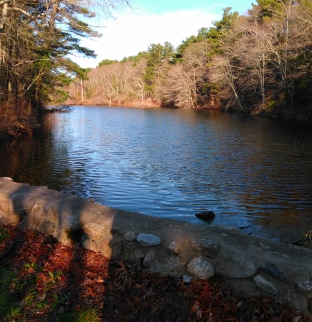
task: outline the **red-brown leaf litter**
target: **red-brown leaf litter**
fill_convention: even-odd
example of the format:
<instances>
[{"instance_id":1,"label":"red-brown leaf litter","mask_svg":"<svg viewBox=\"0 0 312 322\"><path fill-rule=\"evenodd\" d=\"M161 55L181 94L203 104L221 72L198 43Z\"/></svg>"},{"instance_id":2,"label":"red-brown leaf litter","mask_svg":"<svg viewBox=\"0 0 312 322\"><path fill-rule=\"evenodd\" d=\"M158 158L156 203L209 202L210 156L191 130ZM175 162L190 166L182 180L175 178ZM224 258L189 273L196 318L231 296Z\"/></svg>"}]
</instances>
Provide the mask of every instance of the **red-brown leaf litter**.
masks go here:
<instances>
[{"instance_id":1,"label":"red-brown leaf litter","mask_svg":"<svg viewBox=\"0 0 312 322\"><path fill-rule=\"evenodd\" d=\"M184 283L182 278L165 277L133 264L120 261L112 261L101 254L83 248L78 244L68 247L57 242L54 238L35 231L20 231L16 225L1 225L0 230L0 292L7 292L25 321L58 321L59 317L68 315L74 317L77 312L91 308L96 308L101 321L147 321L151 322L180 321L216 321L233 322L240 321L303 322L309 320L303 314L269 298L245 298L237 294L220 279L212 281L199 281L193 280L189 283Z\"/></svg>"}]
</instances>

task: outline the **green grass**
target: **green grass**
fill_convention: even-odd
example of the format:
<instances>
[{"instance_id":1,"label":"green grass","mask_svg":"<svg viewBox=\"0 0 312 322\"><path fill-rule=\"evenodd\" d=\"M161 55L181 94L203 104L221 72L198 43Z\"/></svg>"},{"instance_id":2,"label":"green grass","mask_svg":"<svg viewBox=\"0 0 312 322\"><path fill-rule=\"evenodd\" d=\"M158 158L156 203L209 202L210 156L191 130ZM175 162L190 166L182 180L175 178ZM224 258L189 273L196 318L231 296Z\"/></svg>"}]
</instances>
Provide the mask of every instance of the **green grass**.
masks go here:
<instances>
[{"instance_id":1,"label":"green grass","mask_svg":"<svg viewBox=\"0 0 312 322\"><path fill-rule=\"evenodd\" d=\"M39 299L34 288L35 280L32 278L29 280L18 279L16 275L13 271L4 269L0 271L0 313L1 321L6 322L18 321L21 322L27 322L25 315L26 307L30 308L31 306L33 312L43 309L48 305L44 299ZM93 307L88 309L87 307L78 312L66 313L61 314L56 318L56 322L96 322L100 321L100 313L98 309ZM49 303L49 306L56 307L62 303L64 299L59 299L56 294L53 298L53 303ZM16 296L17 293L23 293L23 297L19 302ZM54 280L57 275L57 272L53 276L49 273L49 277ZM30 267L34 267L31 264Z\"/></svg>"},{"instance_id":2,"label":"green grass","mask_svg":"<svg viewBox=\"0 0 312 322\"><path fill-rule=\"evenodd\" d=\"M89 309L85 309L75 314L75 322L96 322L100 321L100 316L99 312L97 308L87 308Z\"/></svg>"},{"instance_id":3,"label":"green grass","mask_svg":"<svg viewBox=\"0 0 312 322\"><path fill-rule=\"evenodd\" d=\"M4 240L9 238L10 236L8 233L8 232L5 228L1 227L0 228L0 242L1 244Z\"/></svg>"},{"instance_id":4,"label":"green grass","mask_svg":"<svg viewBox=\"0 0 312 322\"><path fill-rule=\"evenodd\" d=\"M14 321L16 320L21 321L25 321L23 315L22 308L16 304L12 295L10 291L10 287L12 282L15 278L15 274L11 271L7 270L1 270L0 273L0 315L4 322Z\"/></svg>"}]
</instances>

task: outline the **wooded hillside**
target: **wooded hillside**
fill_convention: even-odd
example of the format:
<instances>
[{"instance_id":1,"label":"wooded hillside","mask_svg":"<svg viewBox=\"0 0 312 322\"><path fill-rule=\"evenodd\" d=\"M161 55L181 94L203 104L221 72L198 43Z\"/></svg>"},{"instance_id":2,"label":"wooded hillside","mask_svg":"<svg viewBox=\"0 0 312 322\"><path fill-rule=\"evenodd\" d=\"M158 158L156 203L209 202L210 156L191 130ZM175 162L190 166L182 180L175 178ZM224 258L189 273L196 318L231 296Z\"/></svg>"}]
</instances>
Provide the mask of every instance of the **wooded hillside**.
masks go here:
<instances>
[{"instance_id":1,"label":"wooded hillside","mask_svg":"<svg viewBox=\"0 0 312 322\"><path fill-rule=\"evenodd\" d=\"M312 3L308 0L259 0L249 11L248 16L241 16L225 7L222 19L213 23L213 27L200 29L197 35L188 38L175 50L170 43L160 44L151 44L147 51L132 57L127 57L120 62L105 60L97 68L90 71L87 80L76 80L69 86L69 93L73 103L85 103L105 105L128 105L132 103L143 105L148 101L157 105L181 108L222 108L228 110L236 110L247 113L303 118L308 119L312 117L312 37Z\"/></svg>"},{"instance_id":2,"label":"wooded hillside","mask_svg":"<svg viewBox=\"0 0 312 322\"><path fill-rule=\"evenodd\" d=\"M67 102L79 104L83 103L117 105L142 105L163 106L181 108L220 108L248 113L278 115L308 119L312 119L312 37L312 4L310 0L258 0L249 11L248 16L241 16L225 7L222 19L213 23L212 27L199 29L198 34L185 39L176 50L170 43L160 44L151 44L147 50L132 57L125 58L121 62L106 60L100 63L98 68L89 71L80 67L70 59L72 53L91 57L95 55L93 51L80 45L81 37L95 37L100 36L88 25L95 11L109 16L112 11L128 5L128 0L93 2L82 0L34 0L26 2L22 0L0 0L0 132L5 131L13 135L28 131L34 116L45 104Z\"/></svg>"}]
</instances>

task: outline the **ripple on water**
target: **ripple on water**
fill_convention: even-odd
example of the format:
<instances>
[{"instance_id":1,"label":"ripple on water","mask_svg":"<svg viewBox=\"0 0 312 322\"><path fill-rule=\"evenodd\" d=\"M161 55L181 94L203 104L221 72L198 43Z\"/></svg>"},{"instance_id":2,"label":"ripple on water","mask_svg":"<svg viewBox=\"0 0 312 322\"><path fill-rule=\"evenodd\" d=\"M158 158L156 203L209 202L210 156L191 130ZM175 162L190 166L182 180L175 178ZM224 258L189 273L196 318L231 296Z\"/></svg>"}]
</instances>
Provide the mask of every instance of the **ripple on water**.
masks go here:
<instances>
[{"instance_id":1,"label":"ripple on water","mask_svg":"<svg viewBox=\"0 0 312 322\"><path fill-rule=\"evenodd\" d=\"M47 124L54 124L44 135L45 139L36 144L20 144L18 152L23 158L13 155L12 149L1 150L1 154L13 159L0 164L1 175L36 184L45 184L52 188L94 198L98 202L111 206L145 213L151 215L169 217L203 224L194 215L197 211L212 210L217 214L214 223L239 227L249 224L264 231L275 225L293 225L293 229L307 229L308 225L312 226L312 193L311 189L312 167L312 131L310 127L289 125L289 123L272 120L250 118L245 116L217 113L177 110L155 109L150 110L119 108L77 107L70 113L47 115ZM16 164L16 160L20 160L16 173L12 175L12 164Z\"/></svg>"}]
</instances>

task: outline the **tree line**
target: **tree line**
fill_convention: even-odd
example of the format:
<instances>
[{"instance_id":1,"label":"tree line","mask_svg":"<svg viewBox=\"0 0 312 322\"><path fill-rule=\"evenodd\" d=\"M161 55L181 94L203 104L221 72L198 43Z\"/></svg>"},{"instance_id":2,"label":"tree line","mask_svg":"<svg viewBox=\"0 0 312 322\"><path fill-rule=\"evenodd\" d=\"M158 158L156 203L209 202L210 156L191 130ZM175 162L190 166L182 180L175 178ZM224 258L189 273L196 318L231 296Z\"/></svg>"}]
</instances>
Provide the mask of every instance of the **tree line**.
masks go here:
<instances>
[{"instance_id":1,"label":"tree line","mask_svg":"<svg viewBox=\"0 0 312 322\"><path fill-rule=\"evenodd\" d=\"M129 5L129 0L105 0L101 2L88 0L0 0L0 131L6 131L13 135L28 131L30 122L35 122L34 117L49 102L58 103L66 101L78 102L88 100L95 104L126 105L130 102L145 105L149 100L150 104L179 108L220 108L258 114L265 113L304 115L311 118L312 77L311 73L312 25L312 4L310 0L257 0L245 17L225 7L221 21L215 21L210 28L201 28L197 34L185 39L176 49L168 41L164 44L151 44L146 51L125 58L121 61L103 60L96 69L89 70L81 68L71 59L71 55L96 56L93 51L80 45L81 37L99 37L88 22L93 18L96 12L105 17L111 15L113 11Z\"/></svg>"},{"instance_id":2,"label":"tree line","mask_svg":"<svg viewBox=\"0 0 312 322\"><path fill-rule=\"evenodd\" d=\"M103 60L96 69L90 70L85 80L76 80L68 87L68 92L73 102L81 102L81 95L94 104L125 105L134 102L145 104L149 100L163 106L194 109L209 108L236 110L247 113L281 115L292 117L300 116L312 118L311 97L312 93L312 2L308 0L257 0L246 16L233 12L230 7L223 9L222 20L214 22L210 28L201 28L198 33L184 40L175 50L169 42L162 44L151 44L145 52L141 52L137 55L125 58L121 61Z\"/></svg>"}]
</instances>

